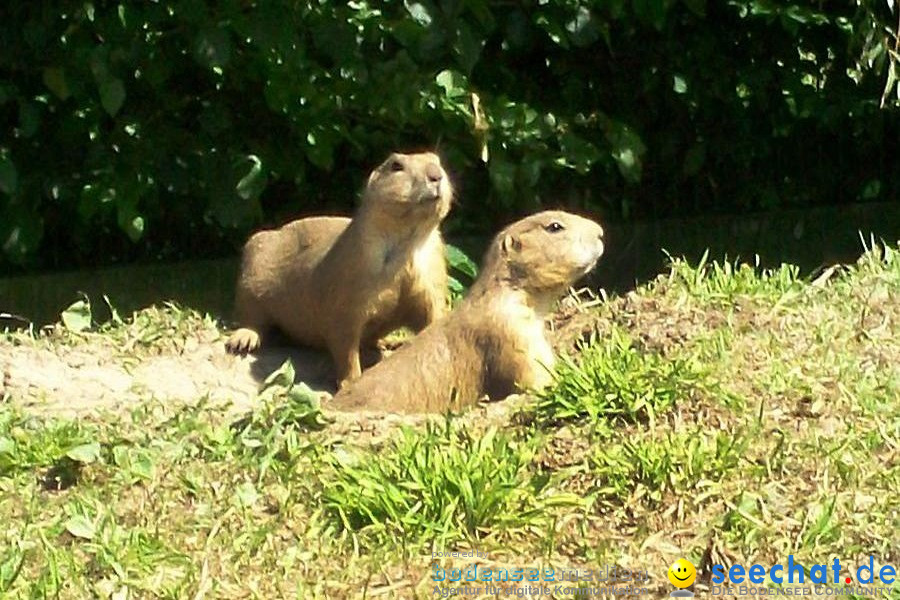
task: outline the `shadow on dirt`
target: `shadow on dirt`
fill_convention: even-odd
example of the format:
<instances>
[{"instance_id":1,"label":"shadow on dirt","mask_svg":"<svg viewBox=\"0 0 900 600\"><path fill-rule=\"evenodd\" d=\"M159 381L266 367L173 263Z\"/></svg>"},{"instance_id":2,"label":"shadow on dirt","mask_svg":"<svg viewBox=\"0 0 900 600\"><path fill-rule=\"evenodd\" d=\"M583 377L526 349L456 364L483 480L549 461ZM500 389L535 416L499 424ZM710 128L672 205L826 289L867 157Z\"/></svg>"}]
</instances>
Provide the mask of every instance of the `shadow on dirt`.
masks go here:
<instances>
[{"instance_id":1,"label":"shadow on dirt","mask_svg":"<svg viewBox=\"0 0 900 600\"><path fill-rule=\"evenodd\" d=\"M336 392L336 374L330 354L323 350L291 345L290 341L278 335L277 340L264 346L252 355L255 359L250 366L250 372L254 379L261 384L288 359L292 361L295 371L295 382L304 382L314 390L327 392L332 394ZM383 353L379 348L363 349L361 356L362 369L369 368L381 360Z\"/></svg>"}]
</instances>

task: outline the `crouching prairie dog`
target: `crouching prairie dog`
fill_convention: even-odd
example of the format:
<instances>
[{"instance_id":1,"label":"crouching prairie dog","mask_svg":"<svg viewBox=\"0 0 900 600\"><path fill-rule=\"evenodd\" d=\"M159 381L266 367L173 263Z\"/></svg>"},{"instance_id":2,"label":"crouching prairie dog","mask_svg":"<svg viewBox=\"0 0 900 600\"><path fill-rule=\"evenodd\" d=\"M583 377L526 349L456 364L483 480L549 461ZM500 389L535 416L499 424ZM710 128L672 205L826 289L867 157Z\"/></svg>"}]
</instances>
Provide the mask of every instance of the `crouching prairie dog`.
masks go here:
<instances>
[{"instance_id":1,"label":"crouching prairie dog","mask_svg":"<svg viewBox=\"0 0 900 600\"><path fill-rule=\"evenodd\" d=\"M569 287L593 268L604 251L602 227L591 220L561 211L547 211L532 215L509 226L496 236L488 249L481 272L468 296L454 312L433 324L397 351L364 373L361 378L336 394L328 406L339 411L384 411L414 413L442 412L471 404L487 394L491 399L500 399L522 389L542 387L550 383L555 359L547 338L544 317Z\"/></svg>"},{"instance_id":2,"label":"crouching prairie dog","mask_svg":"<svg viewBox=\"0 0 900 600\"><path fill-rule=\"evenodd\" d=\"M450 210L453 189L437 155L430 153L413 154L393 154L370 174L360 206L352 218L314 217L296 220L278 229L253 234L244 247L236 293L235 316L241 328L235 331L225 344L230 353L243 354L258 349L266 332L275 326L300 345L327 349L333 358L339 387L361 374L360 346L373 346L379 338L404 325L418 332L446 312L448 287L444 246L438 227Z\"/></svg>"}]
</instances>

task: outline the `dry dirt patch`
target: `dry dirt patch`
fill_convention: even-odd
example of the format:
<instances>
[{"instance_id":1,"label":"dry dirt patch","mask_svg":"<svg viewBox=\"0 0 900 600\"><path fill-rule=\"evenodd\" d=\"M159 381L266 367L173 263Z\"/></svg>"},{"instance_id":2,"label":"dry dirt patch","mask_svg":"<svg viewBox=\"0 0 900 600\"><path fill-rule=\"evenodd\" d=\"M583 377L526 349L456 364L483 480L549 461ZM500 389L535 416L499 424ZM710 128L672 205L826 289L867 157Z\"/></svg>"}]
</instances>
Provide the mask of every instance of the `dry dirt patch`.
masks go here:
<instances>
[{"instance_id":1,"label":"dry dirt patch","mask_svg":"<svg viewBox=\"0 0 900 600\"><path fill-rule=\"evenodd\" d=\"M73 417L95 412L127 410L141 401L152 399L168 403L194 403L203 398L227 410L242 411L254 406L261 380L289 357L294 362L299 378L317 389L327 390L328 365L327 358L318 353L298 350L273 349L252 357L236 357L225 353L222 336L217 331L201 330L187 336L181 343L137 352L128 352L104 334L83 334L65 339L58 333L32 340L22 337L0 338L0 370L4 387L0 389L12 404L33 413Z\"/></svg>"},{"instance_id":2,"label":"dry dirt patch","mask_svg":"<svg viewBox=\"0 0 900 600\"><path fill-rule=\"evenodd\" d=\"M333 393L333 374L329 357L323 352L284 347L272 347L252 356L238 357L228 354L223 347L228 333L213 320L169 306L164 308L153 307L137 313L126 323L93 332L72 333L57 325L34 337L24 333L0 334L0 396L12 405L35 414L74 417L111 411L126 411L140 402L152 399L165 403L190 404L204 399L226 411L243 412L255 406L261 383L287 359L292 360L298 380L323 393ZM595 328L600 317L593 308L599 301L594 297L572 298L564 302L554 322L552 335L558 347L572 348L572 333L577 327ZM372 423L390 422L393 416L373 414L346 422L346 430L365 431L374 427ZM485 406L478 409L482 418L495 423L510 411L500 406ZM385 354L397 348L397 340L388 340L381 349ZM347 420L338 416L338 426Z\"/></svg>"}]
</instances>

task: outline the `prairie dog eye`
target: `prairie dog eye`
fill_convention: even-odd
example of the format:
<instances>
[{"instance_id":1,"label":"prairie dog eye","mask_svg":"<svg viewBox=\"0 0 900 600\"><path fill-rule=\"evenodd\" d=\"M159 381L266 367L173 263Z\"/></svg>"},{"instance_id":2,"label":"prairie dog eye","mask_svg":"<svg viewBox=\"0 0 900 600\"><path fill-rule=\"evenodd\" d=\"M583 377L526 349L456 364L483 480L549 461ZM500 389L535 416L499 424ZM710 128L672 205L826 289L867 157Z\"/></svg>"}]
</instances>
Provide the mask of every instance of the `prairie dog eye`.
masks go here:
<instances>
[{"instance_id":1,"label":"prairie dog eye","mask_svg":"<svg viewBox=\"0 0 900 600\"><path fill-rule=\"evenodd\" d=\"M565 229L563 225L557 221L553 221L544 227L545 230L551 233L555 233L561 231Z\"/></svg>"},{"instance_id":2,"label":"prairie dog eye","mask_svg":"<svg viewBox=\"0 0 900 600\"><path fill-rule=\"evenodd\" d=\"M391 162L390 167L390 171L393 172L399 172L404 170L404 166L403 163L398 160L395 160Z\"/></svg>"}]
</instances>

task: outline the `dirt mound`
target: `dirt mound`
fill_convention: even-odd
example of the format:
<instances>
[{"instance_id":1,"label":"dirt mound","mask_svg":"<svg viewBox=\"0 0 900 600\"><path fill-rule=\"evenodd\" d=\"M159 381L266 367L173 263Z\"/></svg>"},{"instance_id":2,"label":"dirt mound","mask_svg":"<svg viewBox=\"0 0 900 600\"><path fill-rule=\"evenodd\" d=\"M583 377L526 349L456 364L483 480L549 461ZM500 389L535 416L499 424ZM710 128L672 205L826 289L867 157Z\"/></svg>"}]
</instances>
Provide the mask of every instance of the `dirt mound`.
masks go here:
<instances>
[{"instance_id":1,"label":"dirt mound","mask_svg":"<svg viewBox=\"0 0 900 600\"><path fill-rule=\"evenodd\" d=\"M151 399L176 403L193 403L204 398L226 410L240 412L254 406L262 379L289 358L294 362L299 378L318 390L328 391L330 368L327 357L315 352L278 348L265 351L254 357L236 357L225 353L221 333L202 330L184 336L179 343L164 347L133 349L117 344L111 336L100 334L79 334L75 336L59 332L33 339L18 333L0 339L0 393L13 405L33 413L72 417L99 412L127 410L139 402Z\"/></svg>"},{"instance_id":2,"label":"dirt mound","mask_svg":"<svg viewBox=\"0 0 900 600\"><path fill-rule=\"evenodd\" d=\"M169 403L193 404L203 399L229 413L242 413L256 406L258 393L264 379L288 359L293 363L297 381L302 381L315 391L329 394L334 392L334 373L327 353L286 347L268 348L252 356L238 357L228 354L223 347L227 333L218 322L193 312L167 305L138 311L127 321L95 331L73 332L60 325L48 328L35 337L24 332L0 334L0 398L30 413L74 417L111 411L127 411L142 401L153 400ZM598 312L591 309L602 301L593 295L568 297L553 322L566 325L550 334L558 348L570 348L576 331L598 327ZM336 429L376 439L397 420L412 424L417 418L371 414L364 416L336 416ZM475 410L481 420L501 421L510 409L493 405L484 405ZM400 344L392 337L382 346L382 353L390 353Z\"/></svg>"}]
</instances>

